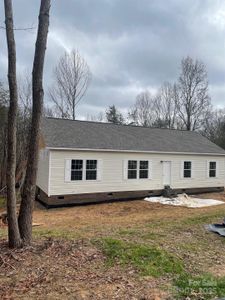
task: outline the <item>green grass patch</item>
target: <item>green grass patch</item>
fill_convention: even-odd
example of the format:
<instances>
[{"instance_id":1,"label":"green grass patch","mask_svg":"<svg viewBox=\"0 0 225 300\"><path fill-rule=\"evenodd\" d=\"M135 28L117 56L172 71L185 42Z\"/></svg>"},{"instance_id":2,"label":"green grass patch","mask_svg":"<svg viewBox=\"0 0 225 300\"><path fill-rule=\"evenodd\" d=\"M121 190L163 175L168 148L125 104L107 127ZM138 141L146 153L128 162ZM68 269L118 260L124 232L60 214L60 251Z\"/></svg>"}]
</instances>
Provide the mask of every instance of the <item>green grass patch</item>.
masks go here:
<instances>
[{"instance_id":1,"label":"green grass patch","mask_svg":"<svg viewBox=\"0 0 225 300\"><path fill-rule=\"evenodd\" d=\"M216 213L199 216L199 215L194 217L188 218L182 221L181 224L188 225L194 225L210 223L215 221L219 218L224 218L225 211L220 212Z\"/></svg>"},{"instance_id":2,"label":"green grass patch","mask_svg":"<svg viewBox=\"0 0 225 300\"><path fill-rule=\"evenodd\" d=\"M199 253L199 249L201 249L205 247L205 242L204 244L202 240L196 240L196 241L191 243L189 242L190 243L185 242L181 243L177 243L177 247L178 247L185 252Z\"/></svg>"},{"instance_id":3,"label":"green grass patch","mask_svg":"<svg viewBox=\"0 0 225 300\"><path fill-rule=\"evenodd\" d=\"M225 277L217 278L211 275L212 274L207 274L196 276L192 276L189 274L184 274L174 281L175 290L174 293L176 298L179 299L215 299L215 297L221 297L225 296Z\"/></svg>"},{"instance_id":4,"label":"green grass patch","mask_svg":"<svg viewBox=\"0 0 225 300\"><path fill-rule=\"evenodd\" d=\"M144 276L150 276L159 277L168 273L173 274L180 274L183 270L183 265L181 261L171 254L157 247L151 247L147 245L130 243L125 242L120 240L109 238L103 238L98 244L100 245L103 252L107 258L107 263L112 266L114 263L118 263L122 265L132 265Z\"/></svg>"},{"instance_id":5,"label":"green grass patch","mask_svg":"<svg viewBox=\"0 0 225 300\"><path fill-rule=\"evenodd\" d=\"M161 220L152 221L146 224L146 227L151 229L155 229L156 227L161 229L166 229L170 230L171 228L178 229L186 227L184 226L188 227L191 225L197 225L210 223L220 221L221 218L224 218L225 212L224 208L219 210L220 211L210 213L206 213L202 215L197 215L191 218L188 214L187 217L183 219Z\"/></svg>"},{"instance_id":6,"label":"green grass patch","mask_svg":"<svg viewBox=\"0 0 225 300\"><path fill-rule=\"evenodd\" d=\"M161 237L161 239L166 237L166 234L155 232L148 232L141 235L141 237L145 240L156 240L156 241L160 239Z\"/></svg>"},{"instance_id":7,"label":"green grass patch","mask_svg":"<svg viewBox=\"0 0 225 300\"><path fill-rule=\"evenodd\" d=\"M64 229L54 229L48 230L50 229L33 228L33 236L36 238L47 238L51 237L56 238L65 239L69 240L78 238L79 237L77 233L74 231L68 231Z\"/></svg>"},{"instance_id":8,"label":"green grass patch","mask_svg":"<svg viewBox=\"0 0 225 300\"><path fill-rule=\"evenodd\" d=\"M118 231L119 235L124 236L129 235L127 236L138 235L138 231L134 229L121 229Z\"/></svg>"}]
</instances>

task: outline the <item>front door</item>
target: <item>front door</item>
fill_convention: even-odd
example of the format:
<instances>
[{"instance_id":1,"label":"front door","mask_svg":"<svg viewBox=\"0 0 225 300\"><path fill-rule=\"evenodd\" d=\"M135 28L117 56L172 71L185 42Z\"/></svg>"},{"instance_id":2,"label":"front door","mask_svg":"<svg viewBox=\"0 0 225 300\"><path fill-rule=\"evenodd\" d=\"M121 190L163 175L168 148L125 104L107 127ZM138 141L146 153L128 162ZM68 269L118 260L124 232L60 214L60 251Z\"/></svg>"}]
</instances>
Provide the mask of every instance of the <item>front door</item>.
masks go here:
<instances>
[{"instance_id":1,"label":"front door","mask_svg":"<svg viewBox=\"0 0 225 300\"><path fill-rule=\"evenodd\" d=\"M171 183L171 162L169 161L163 161L163 186L169 185L170 187Z\"/></svg>"}]
</instances>

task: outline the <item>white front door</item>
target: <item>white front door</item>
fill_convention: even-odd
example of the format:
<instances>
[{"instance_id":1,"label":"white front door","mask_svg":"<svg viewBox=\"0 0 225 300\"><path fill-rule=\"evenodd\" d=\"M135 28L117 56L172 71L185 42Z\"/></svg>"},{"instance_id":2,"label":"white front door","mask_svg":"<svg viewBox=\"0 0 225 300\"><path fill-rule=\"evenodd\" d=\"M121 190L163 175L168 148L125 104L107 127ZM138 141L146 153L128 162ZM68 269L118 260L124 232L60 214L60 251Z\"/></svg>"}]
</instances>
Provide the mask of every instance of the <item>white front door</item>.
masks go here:
<instances>
[{"instance_id":1,"label":"white front door","mask_svg":"<svg viewBox=\"0 0 225 300\"><path fill-rule=\"evenodd\" d=\"M171 185L171 162L169 161L163 161L163 183L164 187L166 185Z\"/></svg>"}]
</instances>

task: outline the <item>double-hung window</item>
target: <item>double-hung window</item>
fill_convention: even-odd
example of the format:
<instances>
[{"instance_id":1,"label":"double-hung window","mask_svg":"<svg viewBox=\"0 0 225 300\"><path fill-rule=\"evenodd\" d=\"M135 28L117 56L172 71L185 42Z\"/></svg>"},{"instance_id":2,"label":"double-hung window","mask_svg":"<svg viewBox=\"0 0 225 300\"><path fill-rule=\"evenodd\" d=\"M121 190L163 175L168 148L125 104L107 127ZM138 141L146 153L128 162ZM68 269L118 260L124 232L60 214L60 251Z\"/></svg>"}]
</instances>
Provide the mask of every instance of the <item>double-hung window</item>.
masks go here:
<instances>
[{"instance_id":1,"label":"double-hung window","mask_svg":"<svg viewBox=\"0 0 225 300\"><path fill-rule=\"evenodd\" d=\"M128 163L128 179L136 179L137 177L137 161L135 160L129 160Z\"/></svg>"},{"instance_id":2,"label":"double-hung window","mask_svg":"<svg viewBox=\"0 0 225 300\"><path fill-rule=\"evenodd\" d=\"M149 178L149 161L143 160L138 161L136 160L128 160L128 164L127 177L129 179L145 179Z\"/></svg>"},{"instance_id":3,"label":"double-hung window","mask_svg":"<svg viewBox=\"0 0 225 300\"><path fill-rule=\"evenodd\" d=\"M97 175L98 169L98 161L96 160L90 160L74 159L70 160L72 161L68 160L69 164L70 163L69 167L69 171L67 167L66 168L66 173L69 172L69 176L70 180L66 179L68 181L73 181L92 180L97 180L98 174ZM66 177L67 178L68 178L67 174Z\"/></svg>"},{"instance_id":4,"label":"double-hung window","mask_svg":"<svg viewBox=\"0 0 225 300\"><path fill-rule=\"evenodd\" d=\"M71 181L78 181L83 179L83 160L71 160Z\"/></svg>"},{"instance_id":5,"label":"double-hung window","mask_svg":"<svg viewBox=\"0 0 225 300\"><path fill-rule=\"evenodd\" d=\"M209 177L216 177L216 162L214 161L210 161L209 164Z\"/></svg>"},{"instance_id":6,"label":"double-hung window","mask_svg":"<svg viewBox=\"0 0 225 300\"><path fill-rule=\"evenodd\" d=\"M144 179L148 178L149 166L149 162L147 161L140 161L139 164L139 177L140 179Z\"/></svg>"},{"instance_id":7,"label":"double-hung window","mask_svg":"<svg viewBox=\"0 0 225 300\"><path fill-rule=\"evenodd\" d=\"M96 180L97 178L97 160L86 160L86 180Z\"/></svg>"},{"instance_id":8,"label":"double-hung window","mask_svg":"<svg viewBox=\"0 0 225 300\"><path fill-rule=\"evenodd\" d=\"M192 162L190 161L184 161L183 170L183 177L186 178L191 178L192 176Z\"/></svg>"}]
</instances>

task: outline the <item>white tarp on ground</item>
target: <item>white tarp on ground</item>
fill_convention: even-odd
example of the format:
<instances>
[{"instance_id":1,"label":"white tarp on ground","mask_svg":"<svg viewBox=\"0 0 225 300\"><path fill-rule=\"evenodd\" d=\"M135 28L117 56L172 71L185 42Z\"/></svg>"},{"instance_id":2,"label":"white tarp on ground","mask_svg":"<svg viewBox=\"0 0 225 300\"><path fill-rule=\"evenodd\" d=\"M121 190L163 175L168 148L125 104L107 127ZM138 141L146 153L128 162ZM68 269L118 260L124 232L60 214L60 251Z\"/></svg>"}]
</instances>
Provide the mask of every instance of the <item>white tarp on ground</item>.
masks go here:
<instances>
[{"instance_id":1,"label":"white tarp on ground","mask_svg":"<svg viewBox=\"0 0 225 300\"><path fill-rule=\"evenodd\" d=\"M173 198L166 198L162 196L154 197L147 197L143 200L148 201L154 203L159 203L169 205L179 206L183 206L192 208L196 208L203 207L212 206L216 205L225 204L225 202L217 200L211 199L207 199L195 198L191 196L189 196L185 194L179 194L177 197Z\"/></svg>"}]
</instances>

